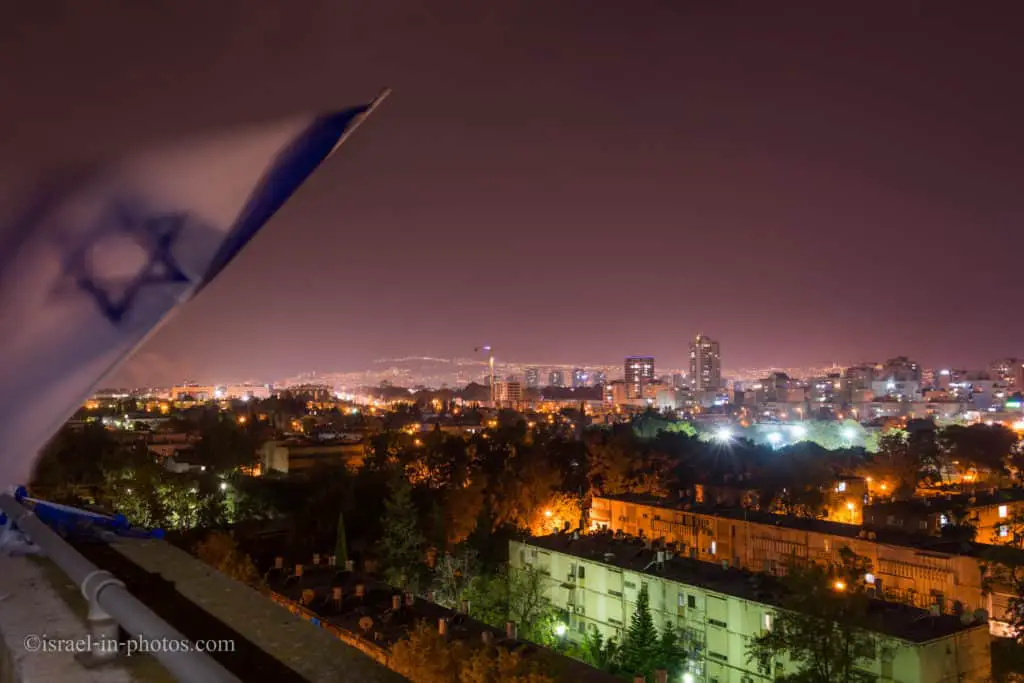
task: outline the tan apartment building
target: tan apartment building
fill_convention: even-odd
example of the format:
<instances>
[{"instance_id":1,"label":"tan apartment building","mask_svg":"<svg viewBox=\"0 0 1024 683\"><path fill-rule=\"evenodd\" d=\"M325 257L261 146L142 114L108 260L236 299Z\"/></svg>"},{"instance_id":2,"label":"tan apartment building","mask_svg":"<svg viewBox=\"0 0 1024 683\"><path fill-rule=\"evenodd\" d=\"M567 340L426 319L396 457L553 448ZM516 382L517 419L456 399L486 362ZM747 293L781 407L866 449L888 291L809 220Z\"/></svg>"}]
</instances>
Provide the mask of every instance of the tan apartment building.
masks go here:
<instances>
[{"instance_id":1,"label":"tan apartment building","mask_svg":"<svg viewBox=\"0 0 1024 683\"><path fill-rule=\"evenodd\" d=\"M943 527L959 522L953 511L961 512L966 520L977 529L976 540L981 543L1002 544L1013 540L1011 520L1016 516L1024 513L1024 489L993 489L974 492L869 505L864 508L864 525L871 528L894 528L932 535L941 535Z\"/></svg>"},{"instance_id":2,"label":"tan apartment building","mask_svg":"<svg viewBox=\"0 0 1024 683\"><path fill-rule=\"evenodd\" d=\"M820 520L782 516L741 509L713 509L673 503L663 499L627 495L611 497L594 496L590 513L590 529L606 528L623 534L665 540L682 557L781 576L791 560L838 565L840 549L846 547L870 560L873 570L869 579L879 596L921 608L935 608L944 613L972 613L978 609L986 610L993 635L1009 636L1004 618L1011 595L999 585L988 591L983 587L980 556L984 548L979 544L960 543L888 530L869 531L856 526Z\"/></svg>"}]
</instances>

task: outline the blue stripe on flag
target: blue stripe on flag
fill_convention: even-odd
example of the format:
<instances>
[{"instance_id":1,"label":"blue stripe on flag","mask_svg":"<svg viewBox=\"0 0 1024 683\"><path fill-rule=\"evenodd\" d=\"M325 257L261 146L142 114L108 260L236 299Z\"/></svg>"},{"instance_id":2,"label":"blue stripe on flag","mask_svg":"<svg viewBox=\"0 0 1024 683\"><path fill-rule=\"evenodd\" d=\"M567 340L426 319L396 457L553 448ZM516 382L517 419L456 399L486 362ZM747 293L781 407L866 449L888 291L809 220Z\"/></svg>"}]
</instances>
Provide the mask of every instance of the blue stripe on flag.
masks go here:
<instances>
[{"instance_id":1,"label":"blue stripe on flag","mask_svg":"<svg viewBox=\"0 0 1024 683\"><path fill-rule=\"evenodd\" d=\"M252 194L216 255L199 289L204 287L228 264L306 179L334 149L349 126L369 109L364 105L320 117L285 149L280 154Z\"/></svg>"}]
</instances>

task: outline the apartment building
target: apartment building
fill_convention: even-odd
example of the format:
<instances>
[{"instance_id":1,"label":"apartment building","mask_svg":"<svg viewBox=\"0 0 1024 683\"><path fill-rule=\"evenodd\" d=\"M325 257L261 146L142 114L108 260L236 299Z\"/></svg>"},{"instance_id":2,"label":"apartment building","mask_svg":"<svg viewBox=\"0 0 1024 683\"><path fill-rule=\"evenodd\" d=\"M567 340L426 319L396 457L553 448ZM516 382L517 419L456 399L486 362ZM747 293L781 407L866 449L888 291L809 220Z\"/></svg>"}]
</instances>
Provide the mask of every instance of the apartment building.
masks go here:
<instances>
[{"instance_id":1,"label":"apartment building","mask_svg":"<svg viewBox=\"0 0 1024 683\"><path fill-rule=\"evenodd\" d=\"M981 561L984 545L909 534L893 529L867 530L857 526L821 520L774 515L744 509L721 509L677 503L657 498L627 495L611 497L594 496L590 513L590 529L604 528L627 535L666 540L680 555L697 560L781 576L791 560L838 565L840 549L846 547L870 560L873 570L871 579L879 595L891 600L947 614L971 613L985 609L993 635L1009 636L1005 615L1011 595L1009 587L998 584L983 588Z\"/></svg>"},{"instance_id":2,"label":"apartment building","mask_svg":"<svg viewBox=\"0 0 1024 683\"><path fill-rule=\"evenodd\" d=\"M608 532L579 536L561 534L510 542L510 563L515 568L533 565L549 575L544 595L565 615L565 637L577 642L592 632L620 642L634 612L639 591L646 585L655 626L660 630L670 625L678 630L687 651L692 653L682 678L685 683L764 683L796 669L785 657L774 663L774 669L765 671L746 659L749 639L772 627L779 610L780 587L774 578L676 556L646 547L643 541L618 539ZM991 672L990 638L986 624L974 616L939 615L900 604L877 601L872 604L873 632L877 639L877 658L865 664L865 672L884 683L941 683L987 681Z\"/></svg>"},{"instance_id":3,"label":"apartment building","mask_svg":"<svg viewBox=\"0 0 1024 683\"><path fill-rule=\"evenodd\" d=\"M976 492L875 504L864 507L864 525L870 528L894 528L934 535L941 535L943 527L963 521L969 522L977 531L976 540L982 543L1001 544L1012 540L1012 519L1024 512L1024 489L992 489Z\"/></svg>"}]
</instances>

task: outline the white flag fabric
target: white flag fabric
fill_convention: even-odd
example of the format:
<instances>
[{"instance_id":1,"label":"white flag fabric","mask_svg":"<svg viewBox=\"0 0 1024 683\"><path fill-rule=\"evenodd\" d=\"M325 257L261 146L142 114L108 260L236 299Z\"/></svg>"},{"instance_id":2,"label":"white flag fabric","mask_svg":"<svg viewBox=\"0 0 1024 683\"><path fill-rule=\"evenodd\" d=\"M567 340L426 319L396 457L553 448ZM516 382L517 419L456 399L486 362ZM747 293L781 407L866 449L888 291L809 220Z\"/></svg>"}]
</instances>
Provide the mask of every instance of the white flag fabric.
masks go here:
<instances>
[{"instance_id":1,"label":"white flag fabric","mask_svg":"<svg viewBox=\"0 0 1024 683\"><path fill-rule=\"evenodd\" d=\"M0 490L27 482L40 449L95 389L100 380L146 338L170 312L211 281L368 112L371 104L320 117L312 117L163 148L76 172L55 174L33 185L9 214L0 215L0 409Z\"/></svg>"}]
</instances>

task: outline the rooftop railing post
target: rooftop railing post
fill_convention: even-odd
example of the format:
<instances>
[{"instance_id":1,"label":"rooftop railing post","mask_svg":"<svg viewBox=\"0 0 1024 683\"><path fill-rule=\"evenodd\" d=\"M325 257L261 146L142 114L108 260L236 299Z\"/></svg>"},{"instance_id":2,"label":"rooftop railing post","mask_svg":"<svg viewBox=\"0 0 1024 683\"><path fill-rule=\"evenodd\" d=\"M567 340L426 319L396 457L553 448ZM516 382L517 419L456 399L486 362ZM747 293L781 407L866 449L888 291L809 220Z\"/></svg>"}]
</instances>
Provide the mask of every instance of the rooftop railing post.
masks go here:
<instances>
[{"instance_id":1,"label":"rooftop railing post","mask_svg":"<svg viewBox=\"0 0 1024 683\"><path fill-rule=\"evenodd\" d=\"M87 668L98 666L117 658L119 654L119 625L115 619L105 611L99 603L98 594L104 588L111 585L117 585L124 588L124 584L108 571L98 570L84 578L81 587L82 593L88 603L87 625L91 642L91 651L76 654L76 658Z\"/></svg>"}]
</instances>

